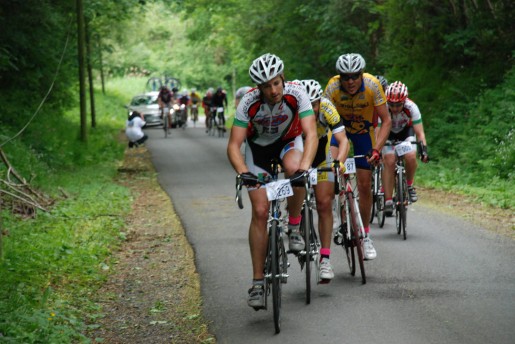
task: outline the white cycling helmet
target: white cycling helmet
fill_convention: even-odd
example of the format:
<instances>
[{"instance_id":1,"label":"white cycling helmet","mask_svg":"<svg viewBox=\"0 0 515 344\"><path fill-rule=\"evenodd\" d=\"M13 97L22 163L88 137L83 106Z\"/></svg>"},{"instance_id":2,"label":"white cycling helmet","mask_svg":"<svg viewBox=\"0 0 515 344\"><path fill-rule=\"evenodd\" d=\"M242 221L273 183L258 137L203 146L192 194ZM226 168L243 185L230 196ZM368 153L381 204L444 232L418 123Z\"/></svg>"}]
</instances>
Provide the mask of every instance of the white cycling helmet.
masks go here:
<instances>
[{"instance_id":1,"label":"white cycling helmet","mask_svg":"<svg viewBox=\"0 0 515 344\"><path fill-rule=\"evenodd\" d=\"M347 54L341 55L338 59L336 63L336 68L339 73L343 74L352 73L356 73L360 72L365 68L366 64L364 58L360 54L354 53L350 53L352 54Z\"/></svg>"},{"instance_id":2,"label":"white cycling helmet","mask_svg":"<svg viewBox=\"0 0 515 344\"><path fill-rule=\"evenodd\" d=\"M259 85L269 81L283 72L284 66L283 62L280 58L273 54L267 53L255 59L249 69L249 74L253 82Z\"/></svg>"},{"instance_id":3,"label":"white cycling helmet","mask_svg":"<svg viewBox=\"0 0 515 344\"><path fill-rule=\"evenodd\" d=\"M318 81L311 79L307 79L309 80L302 80L301 83L305 88L306 91L310 98L310 102L314 102L322 98L322 90L321 86Z\"/></svg>"},{"instance_id":4,"label":"white cycling helmet","mask_svg":"<svg viewBox=\"0 0 515 344\"><path fill-rule=\"evenodd\" d=\"M241 87L236 91L235 96L236 99L240 99L253 87L247 86L243 86L245 87Z\"/></svg>"}]
</instances>

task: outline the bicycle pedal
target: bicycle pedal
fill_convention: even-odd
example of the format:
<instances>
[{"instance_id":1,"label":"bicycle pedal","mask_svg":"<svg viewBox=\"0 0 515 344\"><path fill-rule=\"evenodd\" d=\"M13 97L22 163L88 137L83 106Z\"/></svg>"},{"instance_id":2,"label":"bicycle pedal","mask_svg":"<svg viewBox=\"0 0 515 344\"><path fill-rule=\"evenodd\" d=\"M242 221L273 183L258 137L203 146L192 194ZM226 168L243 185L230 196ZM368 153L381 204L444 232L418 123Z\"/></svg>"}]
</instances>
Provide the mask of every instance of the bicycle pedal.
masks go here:
<instances>
[{"instance_id":1,"label":"bicycle pedal","mask_svg":"<svg viewBox=\"0 0 515 344\"><path fill-rule=\"evenodd\" d=\"M263 306L261 307L253 307L254 310L257 311L264 309L267 309Z\"/></svg>"},{"instance_id":2,"label":"bicycle pedal","mask_svg":"<svg viewBox=\"0 0 515 344\"><path fill-rule=\"evenodd\" d=\"M329 284L331 281L331 279L321 279L319 282L319 284Z\"/></svg>"}]
</instances>

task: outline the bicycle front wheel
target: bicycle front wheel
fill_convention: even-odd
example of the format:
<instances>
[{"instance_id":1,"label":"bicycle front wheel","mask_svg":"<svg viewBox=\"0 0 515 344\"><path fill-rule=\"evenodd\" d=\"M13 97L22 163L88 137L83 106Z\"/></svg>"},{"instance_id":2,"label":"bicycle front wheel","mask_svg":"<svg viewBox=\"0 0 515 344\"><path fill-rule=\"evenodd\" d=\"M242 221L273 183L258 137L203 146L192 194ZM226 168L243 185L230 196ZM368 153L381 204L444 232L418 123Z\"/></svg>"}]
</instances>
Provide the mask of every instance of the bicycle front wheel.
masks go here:
<instances>
[{"instance_id":1,"label":"bicycle front wheel","mask_svg":"<svg viewBox=\"0 0 515 344\"><path fill-rule=\"evenodd\" d=\"M349 204L350 209L350 214L351 222L350 220L352 239L354 248L356 251L362 279L362 283L366 285L366 277L364 264L363 243L363 238L361 237L361 233L359 225L359 217L360 215L356 200L352 193L348 193L347 197L347 201Z\"/></svg>"},{"instance_id":2,"label":"bicycle front wheel","mask_svg":"<svg viewBox=\"0 0 515 344\"><path fill-rule=\"evenodd\" d=\"M349 230L348 226L347 213L348 207L346 199L340 207L341 220L340 225L340 232L343 236L342 241L342 245L345 251L346 256L351 275L354 276L355 274L355 257L353 248L353 244L351 239L351 235L349 235Z\"/></svg>"},{"instance_id":3,"label":"bicycle front wheel","mask_svg":"<svg viewBox=\"0 0 515 344\"><path fill-rule=\"evenodd\" d=\"M376 189L376 175L375 168L372 175L371 188L372 200L370 218L370 223L374 223L373 222L375 215L376 209L376 205L378 189Z\"/></svg>"},{"instance_id":4,"label":"bicycle front wheel","mask_svg":"<svg viewBox=\"0 0 515 344\"><path fill-rule=\"evenodd\" d=\"M312 245L311 240L311 233L313 225L313 216L311 208L306 204L304 204L302 213L301 228L303 236L305 243L305 252L304 256L305 262L306 293L306 304L310 304L311 298L311 273L312 269L313 252L311 248Z\"/></svg>"},{"instance_id":5,"label":"bicycle front wheel","mask_svg":"<svg viewBox=\"0 0 515 344\"><path fill-rule=\"evenodd\" d=\"M407 226L407 219L408 201L409 199L407 182L406 177L404 174L402 183L403 187L403 197L404 201L401 205L402 231L403 235L403 239L406 240L407 238L406 228Z\"/></svg>"},{"instance_id":6,"label":"bicycle front wheel","mask_svg":"<svg viewBox=\"0 0 515 344\"><path fill-rule=\"evenodd\" d=\"M401 235L403 225L404 213L405 210L404 205L405 200L404 198L403 181L402 183L403 177L403 172L398 172L396 179L396 224L397 234Z\"/></svg>"},{"instance_id":7,"label":"bicycle front wheel","mask_svg":"<svg viewBox=\"0 0 515 344\"><path fill-rule=\"evenodd\" d=\"M272 274L271 278L272 282L273 311L274 324L276 333L280 333L281 321L281 295L282 279L281 270L280 246L280 241L277 221L273 221L270 230L271 259L271 269Z\"/></svg>"},{"instance_id":8,"label":"bicycle front wheel","mask_svg":"<svg viewBox=\"0 0 515 344\"><path fill-rule=\"evenodd\" d=\"M165 113L163 120L164 136L166 139L168 135L168 129L169 131L168 126L169 126L168 121L168 117Z\"/></svg>"}]
</instances>

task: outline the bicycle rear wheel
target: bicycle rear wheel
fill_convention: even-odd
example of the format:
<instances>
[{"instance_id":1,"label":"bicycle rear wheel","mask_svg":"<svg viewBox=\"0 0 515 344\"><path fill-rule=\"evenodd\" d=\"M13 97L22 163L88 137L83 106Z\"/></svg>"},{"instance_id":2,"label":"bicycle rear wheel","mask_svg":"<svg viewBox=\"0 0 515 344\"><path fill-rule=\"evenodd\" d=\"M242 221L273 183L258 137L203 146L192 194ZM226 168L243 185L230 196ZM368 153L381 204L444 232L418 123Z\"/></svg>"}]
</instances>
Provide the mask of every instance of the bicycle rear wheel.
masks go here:
<instances>
[{"instance_id":1,"label":"bicycle rear wheel","mask_svg":"<svg viewBox=\"0 0 515 344\"><path fill-rule=\"evenodd\" d=\"M347 193L347 202L349 203L350 215L350 221L352 233L352 240L354 248L356 251L362 279L362 283L366 285L366 277L364 264L363 243L363 239L361 236L359 224L359 215L360 217L359 209L357 208L354 195L351 193Z\"/></svg>"},{"instance_id":2,"label":"bicycle rear wheel","mask_svg":"<svg viewBox=\"0 0 515 344\"><path fill-rule=\"evenodd\" d=\"M281 294L282 280L281 269L280 246L280 241L278 228L277 221L273 221L270 229L271 259L271 270L272 274L271 276L272 286L273 308L273 314L275 330L276 334L280 332L281 322Z\"/></svg>"}]
</instances>

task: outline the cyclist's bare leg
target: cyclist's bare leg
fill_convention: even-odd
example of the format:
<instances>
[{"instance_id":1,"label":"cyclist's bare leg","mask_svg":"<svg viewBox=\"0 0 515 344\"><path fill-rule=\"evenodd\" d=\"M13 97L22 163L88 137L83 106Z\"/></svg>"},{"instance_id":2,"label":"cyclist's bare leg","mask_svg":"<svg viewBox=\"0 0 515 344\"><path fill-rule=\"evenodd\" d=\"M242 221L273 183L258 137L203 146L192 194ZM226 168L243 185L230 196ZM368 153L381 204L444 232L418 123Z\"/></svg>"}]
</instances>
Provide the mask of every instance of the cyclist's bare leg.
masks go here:
<instances>
[{"instance_id":1,"label":"cyclist's bare leg","mask_svg":"<svg viewBox=\"0 0 515 344\"><path fill-rule=\"evenodd\" d=\"M291 149L284 155L283 159L283 166L286 177L288 177L295 173L300 167L300 162L302 158L302 152L296 149ZM298 218L301 214L301 209L305 196L305 187L294 187L293 189L294 195L287 199L289 214L290 217Z\"/></svg>"},{"instance_id":2,"label":"cyclist's bare leg","mask_svg":"<svg viewBox=\"0 0 515 344\"><path fill-rule=\"evenodd\" d=\"M332 238L333 220L333 213L332 211L334 195L334 183L327 181L323 181L318 183L315 187L316 208L318 213L318 221L319 231L322 248L330 248Z\"/></svg>"},{"instance_id":3,"label":"cyclist's bare leg","mask_svg":"<svg viewBox=\"0 0 515 344\"><path fill-rule=\"evenodd\" d=\"M253 279L263 279L264 277L263 273L268 241L267 224L269 207L269 203L266 196L266 191L264 187L256 190L249 191L249 195L252 205L252 216L249 231L249 241L253 272Z\"/></svg>"},{"instance_id":4,"label":"cyclist's bare leg","mask_svg":"<svg viewBox=\"0 0 515 344\"><path fill-rule=\"evenodd\" d=\"M357 177L359 197L359 208L364 228L370 227L369 226L370 217L372 201L371 184L371 180L372 174L371 170L359 169L358 167L357 172Z\"/></svg>"},{"instance_id":5,"label":"cyclist's bare leg","mask_svg":"<svg viewBox=\"0 0 515 344\"><path fill-rule=\"evenodd\" d=\"M411 181L411 183L414 179L417 167L416 152L411 152L404 155L405 160L406 172L406 177L408 182Z\"/></svg>"},{"instance_id":6,"label":"cyclist's bare leg","mask_svg":"<svg viewBox=\"0 0 515 344\"><path fill-rule=\"evenodd\" d=\"M385 197L385 200L392 199L393 195L393 191L395 180L395 167L396 161L395 154L384 154L383 157L383 163L384 165L382 177L383 184Z\"/></svg>"}]
</instances>

